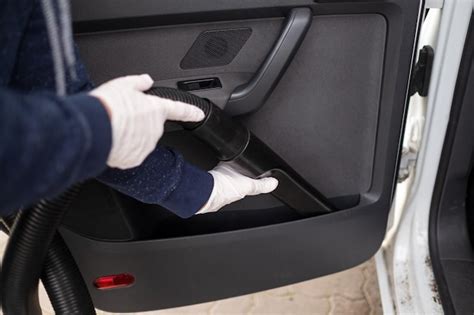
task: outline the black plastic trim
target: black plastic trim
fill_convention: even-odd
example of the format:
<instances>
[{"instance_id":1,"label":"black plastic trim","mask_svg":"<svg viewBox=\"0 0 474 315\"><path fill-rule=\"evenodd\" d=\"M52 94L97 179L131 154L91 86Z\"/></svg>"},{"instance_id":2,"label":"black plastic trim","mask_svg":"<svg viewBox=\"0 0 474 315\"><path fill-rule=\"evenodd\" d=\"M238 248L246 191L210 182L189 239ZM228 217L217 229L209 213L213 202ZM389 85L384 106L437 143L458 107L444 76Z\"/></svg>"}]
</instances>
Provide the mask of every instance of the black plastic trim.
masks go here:
<instances>
[{"instance_id":1,"label":"black plastic trim","mask_svg":"<svg viewBox=\"0 0 474 315\"><path fill-rule=\"evenodd\" d=\"M249 293L309 279L352 267L371 257L379 247L384 235L395 184L400 138L407 101L407 91L413 59L421 2L412 0L365 0L319 2L296 0L250 0L238 1L216 0L135 0L99 0L95 1L75 0L73 4L84 4L83 10L75 14L77 31L101 31L173 24L282 16L286 16L293 7L309 7L315 15L356 14L380 14L387 22L386 44L375 152L372 184L370 190L360 195L360 202L356 207L316 217L245 229L215 233L120 243L94 241L67 231L62 231L87 281L91 283L98 275L129 271L137 276L137 284L130 288L96 293L91 286L94 302L99 308L114 311L141 311L197 303ZM187 234L186 228L181 226L183 234Z\"/></svg>"},{"instance_id":2,"label":"black plastic trim","mask_svg":"<svg viewBox=\"0 0 474 315\"><path fill-rule=\"evenodd\" d=\"M72 0L71 4L74 23L74 29L76 33L104 31L131 28L191 23L201 23L211 21L218 21L287 16L290 10L296 7L306 7L314 4L313 0L243 0L237 1L215 0L160 0L159 4L153 0L104 0L94 1Z\"/></svg>"},{"instance_id":3,"label":"black plastic trim","mask_svg":"<svg viewBox=\"0 0 474 315\"><path fill-rule=\"evenodd\" d=\"M239 115L251 113L259 109L267 99L285 72L287 68L301 44L312 22L312 11L308 8L296 8L291 10L287 18L280 36L258 71L254 76L247 84L237 87L232 93L224 109L229 115Z\"/></svg>"},{"instance_id":4,"label":"black plastic trim","mask_svg":"<svg viewBox=\"0 0 474 315\"><path fill-rule=\"evenodd\" d=\"M210 78L206 78L194 79L182 81L178 81L177 84L178 89L184 91L188 92L193 91L199 91L211 89L222 88L222 84L219 79L220 78L214 77Z\"/></svg>"},{"instance_id":5,"label":"black plastic trim","mask_svg":"<svg viewBox=\"0 0 474 315\"><path fill-rule=\"evenodd\" d=\"M467 186L467 175L460 172L460 168L469 168L465 160L466 155L470 156L473 149L472 144L472 119L474 112L472 108L473 98L472 85L468 84L473 74L474 42L474 22L470 22L456 84L448 126L432 199L429 221L429 246L432 266L443 309L446 314L458 314L451 295L445 268L443 264L443 246L439 243L443 238L441 229L449 229L454 227L456 230L455 234L461 233L459 227L453 226L453 222L449 222L449 226L444 225L441 216L443 210L448 209L451 213L459 207L465 207L465 203L460 203L459 200L465 200L466 190L456 188L460 186ZM452 239L452 244L458 244L457 240ZM457 222L461 224L466 222Z\"/></svg>"},{"instance_id":6,"label":"black plastic trim","mask_svg":"<svg viewBox=\"0 0 474 315\"><path fill-rule=\"evenodd\" d=\"M95 306L100 309L112 312L135 312L174 307L232 297L307 280L346 269L359 264L371 257L379 247L380 242L368 242L368 238L380 241L385 233L385 225L381 225L386 216L386 206L378 202L377 206L369 205L361 209L351 210L295 221L241 230L196 236L128 242L109 242L95 241L63 229L62 234L73 254L89 287ZM124 272L132 274L136 280L134 286L128 288L105 291L94 289L93 282L99 276Z\"/></svg>"},{"instance_id":7,"label":"black plastic trim","mask_svg":"<svg viewBox=\"0 0 474 315\"><path fill-rule=\"evenodd\" d=\"M388 16L399 14L400 7L397 0L326 0L322 1L304 0L242 0L238 1L216 0L162 0L158 2L154 0L98 0L94 1L80 0L71 0L72 14L75 34L153 27L168 25L173 25L238 20L284 17L288 16L292 9L300 7L310 8L314 15L321 15L378 13ZM414 6L418 7L419 1L415 1Z\"/></svg>"}]
</instances>

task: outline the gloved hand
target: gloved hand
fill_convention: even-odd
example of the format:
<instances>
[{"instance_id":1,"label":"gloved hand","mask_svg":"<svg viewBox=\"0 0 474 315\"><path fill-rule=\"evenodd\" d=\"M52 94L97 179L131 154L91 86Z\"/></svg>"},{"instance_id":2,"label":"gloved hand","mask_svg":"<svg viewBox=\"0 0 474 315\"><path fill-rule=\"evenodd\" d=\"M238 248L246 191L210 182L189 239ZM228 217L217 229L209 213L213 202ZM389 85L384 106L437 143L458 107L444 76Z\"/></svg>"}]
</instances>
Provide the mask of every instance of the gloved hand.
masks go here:
<instances>
[{"instance_id":1,"label":"gloved hand","mask_svg":"<svg viewBox=\"0 0 474 315\"><path fill-rule=\"evenodd\" d=\"M224 162L225 163L219 163L214 169L208 172L214 177L214 188L208 201L196 214L200 214L217 211L226 205L241 199L246 196L255 195L272 192L278 185L278 180L274 178L270 177L258 179L253 179L241 174L234 169L229 164Z\"/></svg>"},{"instance_id":2,"label":"gloved hand","mask_svg":"<svg viewBox=\"0 0 474 315\"><path fill-rule=\"evenodd\" d=\"M187 104L142 93L152 87L153 81L148 74L122 77L109 81L90 92L92 96L97 97L105 107L111 119L112 137L112 147L107 162L108 166L123 169L131 168L140 165L156 146L164 131L164 124L166 120L193 122L202 120L205 116L200 108Z\"/></svg>"}]
</instances>

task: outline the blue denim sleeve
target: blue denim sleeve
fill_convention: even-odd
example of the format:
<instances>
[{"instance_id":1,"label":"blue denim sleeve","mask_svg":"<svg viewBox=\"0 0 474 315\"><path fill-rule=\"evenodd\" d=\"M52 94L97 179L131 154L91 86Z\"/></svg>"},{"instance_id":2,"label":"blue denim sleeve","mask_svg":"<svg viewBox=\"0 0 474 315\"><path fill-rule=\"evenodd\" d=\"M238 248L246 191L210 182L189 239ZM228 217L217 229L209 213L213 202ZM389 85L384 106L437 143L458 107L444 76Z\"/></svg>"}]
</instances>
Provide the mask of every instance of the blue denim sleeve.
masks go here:
<instances>
[{"instance_id":1,"label":"blue denim sleeve","mask_svg":"<svg viewBox=\"0 0 474 315\"><path fill-rule=\"evenodd\" d=\"M52 93L32 93L27 95L7 89L0 89L0 116L2 120L0 127L0 175L2 182L0 186L0 215L11 213L21 207L28 206L42 198L54 196L67 188L74 183L100 174L105 168L111 142L110 124L107 113L97 99L86 94L78 94L67 97L59 97Z\"/></svg>"},{"instance_id":2,"label":"blue denim sleeve","mask_svg":"<svg viewBox=\"0 0 474 315\"><path fill-rule=\"evenodd\" d=\"M110 148L110 124L105 112L95 99L82 93L91 89L93 85L77 52L75 77L67 76L67 93L73 96L62 99L52 95L41 97L37 94L41 91L53 91L55 87L52 58L45 24L40 5L36 5L30 16L19 48L10 86L23 93L30 92L29 96L6 92L0 93L0 118L8 123L0 126L0 174L5 184L0 186L0 210L12 208L61 191L75 181L99 174L103 170ZM205 202L212 192L213 179L208 173L193 166L184 161L182 156L162 146L158 146L141 167L125 171L109 168L100 179L107 184L128 195L144 202L159 204L184 217L194 214ZM13 196L15 191L21 192L18 196Z\"/></svg>"},{"instance_id":3,"label":"blue denim sleeve","mask_svg":"<svg viewBox=\"0 0 474 315\"><path fill-rule=\"evenodd\" d=\"M147 158L142 165L136 168L126 170L108 169L98 178L103 182L117 190L142 202L152 204L157 204L163 206L182 218L187 218L195 214L208 200L213 187L213 178L208 172L201 170L190 164L183 159L182 155L164 146L158 146Z\"/></svg>"},{"instance_id":4,"label":"blue denim sleeve","mask_svg":"<svg viewBox=\"0 0 474 315\"><path fill-rule=\"evenodd\" d=\"M187 218L199 211L209 198L213 188L213 178L208 172L198 168L184 160L182 155L168 147L158 145L155 149L139 167L127 170L109 168L97 178L102 182L126 195L145 203L161 205L182 218ZM77 61L76 66L77 80L72 80L68 87L72 93L82 91L94 87L77 53Z\"/></svg>"}]
</instances>

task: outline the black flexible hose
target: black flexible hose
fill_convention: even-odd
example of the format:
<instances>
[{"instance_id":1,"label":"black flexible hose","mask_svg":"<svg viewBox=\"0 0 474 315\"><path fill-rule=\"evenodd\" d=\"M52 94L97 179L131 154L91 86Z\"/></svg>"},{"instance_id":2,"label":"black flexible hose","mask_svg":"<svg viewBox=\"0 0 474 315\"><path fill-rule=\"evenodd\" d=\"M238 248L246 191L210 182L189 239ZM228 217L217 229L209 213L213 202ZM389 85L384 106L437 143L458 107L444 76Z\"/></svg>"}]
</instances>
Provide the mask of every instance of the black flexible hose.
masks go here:
<instances>
[{"instance_id":1,"label":"black flexible hose","mask_svg":"<svg viewBox=\"0 0 474 315\"><path fill-rule=\"evenodd\" d=\"M60 234L56 232L49 247L43 268L41 279L49 297L54 310L56 314L95 314L95 310L90 295L75 261ZM1 228L5 233L9 234L13 226L16 215L12 215L2 218Z\"/></svg>"},{"instance_id":2,"label":"black flexible hose","mask_svg":"<svg viewBox=\"0 0 474 315\"><path fill-rule=\"evenodd\" d=\"M173 88L163 87L154 87L145 92L148 94L160 97L193 105L201 109L204 113L206 118L200 122L177 122L186 129L195 129L204 123L204 122L210 115L213 105L207 100L190 93L178 90Z\"/></svg>"},{"instance_id":3,"label":"black flexible hose","mask_svg":"<svg viewBox=\"0 0 474 315\"><path fill-rule=\"evenodd\" d=\"M79 186L75 186L56 198L41 201L34 207L20 211L11 232L3 260L1 286L2 305L3 313L7 315L12 314L24 315L41 314L37 294L40 274L46 289L56 313L61 314L96 314L90 296L75 262L61 237L56 231L67 208L79 191ZM11 218L3 221L7 228L12 225Z\"/></svg>"},{"instance_id":4,"label":"black flexible hose","mask_svg":"<svg viewBox=\"0 0 474 315\"><path fill-rule=\"evenodd\" d=\"M3 260L0 297L3 303L2 308L4 314L29 315L41 313L37 296L37 289L44 261L46 265L43 274L47 290L56 312L62 314L95 314L89 294L76 265L64 242L57 233L57 229L67 208L79 191L79 186L76 185L59 196L50 200L43 200L34 207L20 211L13 227ZM194 123L180 123L183 127L190 130L214 149L218 158L223 161L238 160L247 166L252 166L257 174L267 167L268 161L272 162L277 161L277 166L292 170L268 148L264 144L259 142L257 148L250 149L250 154L245 152L250 143L257 143L255 137L242 125L234 121L222 113L220 109L208 101L194 95L171 88L153 88L146 93L195 105L204 111L206 117L203 121ZM267 154L261 155L252 156L261 151ZM309 195L304 190L302 195Z\"/></svg>"},{"instance_id":5,"label":"black flexible hose","mask_svg":"<svg viewBox=\"0 0 474 315\"><path fill-rule=\"evenodd\" d=\"M42 272L41 279L51 301L53 307L56 314L96 314L90 294L79 270L72 255L60 234L56 232L52 242L50 245Z\"/></svg>"},{"instance_id":6,"label":"black flexible hose","mask_svg":"<svg viewBox=\"0 0 474 315\"><path fill-rule=\"evenodd\" d=\"M227 115L218 107L209 101L192 94L182 91L170 88L162 87L155 87L147 91L147 94L155 95L161 97L194 105L204 111L205 117L202 121L196 122L176 122L183 127L192 132L193 135L200 139L212 149L218 160L223 161L228 161L233 159L241 153L246 148L250 138L250 133L247 128Z\"/></svg>"},{"instance_id":7,"label":"black flexible hose","mask_svg":"<svg viewBox=\"0 0 474 315\"><path fill-rule=\"evenodd\" d=\"M164 87L153 87L145 93L157 96L175 101L177 101L193 105L199 108L204 111L205 115L208 116L211 106L210 102L203 98L197 96L193 94L172 88ZM202 123L198 122L193 124L198 125Z\"/></svg>"},{"instance_id":8,"label":"black flexible hose","mask_svg":"<svg viewBox=\"0 0 474 315\"><path fill-rule=\"evenodd\" d=\"M76 264L66 245L57 230L66 209L79 192L79 186L76 185L57 197L50 200L43 200L33 207L20 211L13 225L13 217L4 218L4 227L11 230L9 239L3 260L1 284L1 293L2 309L4 314L25 315L41 314L37 292L40 274L56 313L61 314L95 314L92 301ZM211 107L209 102L196 96L173 89L161 88L154 90L159 96L192 104L199 107L207 114ZM197 127L200 123L189 123L184 126L192 129Z\"/></svg>"},{"instance_id":9,"label":"black flexible hose","mask_svg":"<svg viewBox=\"0 0 474 315\"><path fill-rule=\"evenodd\" d=\"M91 298L72 256L57 230L66 209L79 192L79 186L76 185L57 197L50 200L43 200L33 207L19 211L14 225L12 218L4 218L4 228L11 229L9 239L3 260L0 295L4 314L25 315L41 314L37 291L40 276L41 274L46 289L56 313L61 314L95 314ZM162 88L159 96L192 104L207 112L211 105L207 101L193 95L172 89ZM187 128L194 128L197 124L189 123Z\"/></svg>"}]
</instances>

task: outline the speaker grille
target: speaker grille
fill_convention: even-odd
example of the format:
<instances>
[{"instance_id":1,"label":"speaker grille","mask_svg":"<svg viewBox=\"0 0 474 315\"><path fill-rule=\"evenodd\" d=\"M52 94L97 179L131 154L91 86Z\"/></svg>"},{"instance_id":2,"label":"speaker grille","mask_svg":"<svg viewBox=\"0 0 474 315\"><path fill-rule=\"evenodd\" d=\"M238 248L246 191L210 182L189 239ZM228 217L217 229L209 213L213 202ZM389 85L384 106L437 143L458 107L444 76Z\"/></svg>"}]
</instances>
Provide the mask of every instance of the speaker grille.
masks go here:
<instances>
[{"instance_id":1,"label":"speaker grille","mask_svg":"<svg viewBox=\"0 0 474 315\"><path fill-rule=\"evenodd\" d=\"M250 36L253 31L249 28L240 28L236 29L214 30L206 31L200 34L180 63L180 67L183 69L190 69L223 66L229 64L237 55Z\"/></svg>"}]
</instances>

